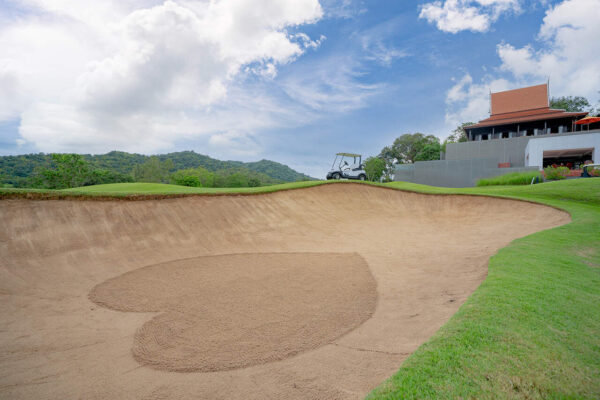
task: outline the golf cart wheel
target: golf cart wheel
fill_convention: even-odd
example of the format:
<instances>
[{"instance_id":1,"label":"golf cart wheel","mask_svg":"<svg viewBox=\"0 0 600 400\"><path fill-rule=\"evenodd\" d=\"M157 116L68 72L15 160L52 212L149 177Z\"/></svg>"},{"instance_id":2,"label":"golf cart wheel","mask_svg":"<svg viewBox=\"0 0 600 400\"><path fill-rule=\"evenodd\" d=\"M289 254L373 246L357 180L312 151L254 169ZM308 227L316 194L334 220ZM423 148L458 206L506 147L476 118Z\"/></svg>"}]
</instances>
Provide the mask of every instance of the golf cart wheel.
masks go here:
<instances>
[{"instance_id":1,"label":"golf cart wheel","mask_svg":"<svg viewBox=\"0 0 600 400\"><path fill-rule=\"evenodd\" d=\"M361 181L365 181L366 180L366 176L362 174L359 176L359 180Z\"/></svg>"},{"instance_id":2,"label":"golf cart wheel","mask_svg":"<svg viewBox=\"0 0 600 400\"><path fill-rule=\"evenodd\" d=\"M332 179L337 180L341 179L341 175L339 173L335 173L332 175Z\"/></svg>"}]
</instances>

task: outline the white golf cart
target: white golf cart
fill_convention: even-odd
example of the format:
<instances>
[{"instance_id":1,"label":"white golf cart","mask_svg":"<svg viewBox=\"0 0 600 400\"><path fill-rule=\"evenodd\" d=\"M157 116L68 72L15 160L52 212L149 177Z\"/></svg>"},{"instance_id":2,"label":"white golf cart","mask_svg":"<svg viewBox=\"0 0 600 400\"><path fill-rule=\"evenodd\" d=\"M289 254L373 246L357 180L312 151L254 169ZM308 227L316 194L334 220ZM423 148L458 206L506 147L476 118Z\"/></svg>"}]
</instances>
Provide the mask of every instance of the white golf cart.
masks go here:
<instances>
[{"instance_id":1,"label":"white golf cart","mask_svg":"<svg viewBox=\"0 0 600 400\"><path fill-rule=\"evenodd\" d=\"M338 180L343 178L348 179L362 180L362 181L366 180L367 176L362 163L362 157L360 154L344 153L337 153L331 169L327 174L327 180L331 179ZM352 164L348 164L350 160Z\"/></svg>"}]
</instances>

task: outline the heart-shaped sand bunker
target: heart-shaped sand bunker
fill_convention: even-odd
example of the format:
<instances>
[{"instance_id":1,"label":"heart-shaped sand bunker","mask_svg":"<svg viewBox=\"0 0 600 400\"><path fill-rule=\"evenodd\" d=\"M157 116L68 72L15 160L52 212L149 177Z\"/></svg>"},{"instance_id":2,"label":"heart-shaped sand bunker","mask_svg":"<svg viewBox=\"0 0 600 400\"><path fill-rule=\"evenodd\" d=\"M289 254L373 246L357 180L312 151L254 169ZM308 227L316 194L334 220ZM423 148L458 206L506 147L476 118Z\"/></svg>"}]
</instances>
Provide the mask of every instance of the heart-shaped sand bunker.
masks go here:
<instances>
[{"instance_id":1,"label":"heart-shaped sand bunker","mask_svg":"<svg viewBox=\"0 0 600 400\"><path fill-rule=\"evenodd\" d=\"M215 371L239 368L280 360L331 342L360 325L370 317L375 309L377 298L376 283L364 259L356 253L263 253L210 256L179 260L137 269L106 281L96 286L90 293L90 300L110 309L128 312L160 312L136 331L133 346L133 356L142 364L169 371Z\"/></svg>"}]
</instances>

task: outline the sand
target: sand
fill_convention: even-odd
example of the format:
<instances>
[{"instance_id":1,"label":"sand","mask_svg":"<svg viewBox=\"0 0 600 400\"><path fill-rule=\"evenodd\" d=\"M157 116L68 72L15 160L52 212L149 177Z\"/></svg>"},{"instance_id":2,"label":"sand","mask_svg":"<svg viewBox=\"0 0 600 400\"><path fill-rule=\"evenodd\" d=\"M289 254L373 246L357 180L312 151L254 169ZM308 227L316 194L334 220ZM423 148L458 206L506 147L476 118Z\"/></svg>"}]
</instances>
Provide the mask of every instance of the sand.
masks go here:
<instances>
[{"instance_id":1,"label":"sand","mask_svg":"<svg viewBox=\"0 0 600 400\"><path fill-rule=\"evenodd\" d=\"M0 398L13 399L171 399L305 399L359 399L397 370L403 360L445 323L485 278L489 257L516 238L571 221L567 213L531 203L481 197L421 195L361 185L337 184L252 196L195 197L142 201L2 200L0 208Z\"/></svg>"}]
</instances>

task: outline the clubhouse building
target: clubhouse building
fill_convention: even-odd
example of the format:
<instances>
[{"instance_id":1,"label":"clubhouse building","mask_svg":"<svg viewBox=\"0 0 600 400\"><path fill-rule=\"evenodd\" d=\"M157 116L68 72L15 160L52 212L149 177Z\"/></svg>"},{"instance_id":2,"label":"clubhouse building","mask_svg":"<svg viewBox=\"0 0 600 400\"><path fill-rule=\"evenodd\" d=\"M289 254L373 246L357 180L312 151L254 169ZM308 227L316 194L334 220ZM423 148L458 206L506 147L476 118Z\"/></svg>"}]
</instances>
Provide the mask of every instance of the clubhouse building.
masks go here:
<instances>
[{"instance_id":1,"label":"clubhouse building","mask_svg":"<svg viewBox=\"0 0 600 400\"><path fill-rule=\"evenodd\" d=\"M586 162L600 162L600 122L585 123L586 112L568 112L564 110L550 108L549 101L548 84L544 84L523 88L490 94L490 116L476 124L465 127L468 142L446 144L446 152L439 161L427 161L398 165L395 172L395 180L450 187L463 187L474 186L478 179L500 175L516 171L539 170L549 165L560 165L569 167L575 177L580 171L580 167Z\"/></svg>"}]
</instances>

